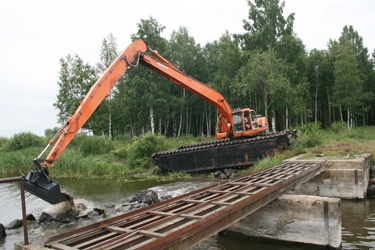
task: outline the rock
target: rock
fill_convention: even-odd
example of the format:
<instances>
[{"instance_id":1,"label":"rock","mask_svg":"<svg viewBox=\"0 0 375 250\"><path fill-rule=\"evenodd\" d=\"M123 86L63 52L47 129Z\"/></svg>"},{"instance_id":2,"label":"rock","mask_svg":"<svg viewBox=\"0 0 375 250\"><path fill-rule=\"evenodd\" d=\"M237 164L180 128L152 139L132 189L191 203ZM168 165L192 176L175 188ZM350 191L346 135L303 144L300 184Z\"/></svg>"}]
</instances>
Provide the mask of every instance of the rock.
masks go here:
<instances>
[{"instance_id":1,"label":"rock","mask_svg":"<svg viewBox=\"0 0 375 250\"><path fill-rule=\"evenodd\" d=\"M115 208L115 204L105 204L104 207L107 208Z\"/></svg>"},{"instance_id":2,"label":"rock","mask_svg":"<svg viewBox=\"0 0 375 250\"><path fill-rule=\"evenodd\" d=\"M76 206L77 210L81 210L82 211L87 209L87 206L83 203L77 203Z\"/></svg>"},{"instance_id":3,"label":"rock","mask_svg":"<svg viewBox=\"0 0 375 250\"><path fill-rule=\"evenodd\" d=\"M97 216L99 216L99 213L97 211L93 210L91 212L90 210L87 214L87 219L92 219Z\"/></svg>"},{"instance_id":4,"label":"rock","mask_svg":"<svg viewBox=\"0 0 375 250\"><path fill-rule=\"evenodd\" d=\"M0 240L4 239L5 238L7 234L6 233L5 228L3 224L0 224Z\"/></svg>"},{"instance_id":5,"label":"rock","mask_svg":"<svg viewBox=\"0 0 375 250\"><path fill-rule=\"evenodd\" d=\"M132 203L135 202L141 203L145 203L148 205L154 204L160 202L158 195L152 190L148 189L146 190L142 190L136 194L135 195L131 200L130 202Z\"/></svg>"},{"instance_id":6,"label":"rock","mask_svg":"<svg viewBox=\"0 0 375 250\"><path fill-rule=\"evenodd\" d=\"M124 212L126 213L131 211L131 205L129 204L125 204L127 205L122 205L122 211L121 210L117 212Z\"/></svg>"},{"instance_id":7,"label":"rock","mask_svg":"<svg viewBox=\"0 0 375 250\"><path fill-rule=\"evenodd\" d=\"M26 220L29 221L35 221L36 219L34 215L32 214L27 214L26 216Z\"/></svg>"},{"instance_id":8,"label":"rock","mask_svg":"<svg viewBox=\"0 0 375 250\"><path fill-rule=\"evenodd\" d=\"M43 212L39 218L38 224L39 223L48 223L54 220L53 217L49 214L45 212Z\"/></svg>"},{"instance_id":9,"label":"rock","mask_svg":"<svg viewBox=\"0 0 375 250\"><path fill-rule=\"evenodd\" d=\"M70 210L65 213L60 213L55 215L54 220L59 221L65 223L69 223L75 220L79 216L80 212L77 210Z\"/></svg>"},{"instance_id":10,"label":"rock","mask_svg":"<svg viewBox=\"0 0 375 250\"><path fill-rule=\"evenodd\" d=\"M221 170L218 170L214 172L213 175L215 177L219 177L221 174L222 173Z\"/></svg>"},{"instance_id":11,"label":"rock","mask_svg":"<svg viewBox=\"0 0 375 250\"><path fill-rule=\"evenodd\" d=\"M240 174L234 173L230 176L230 179L232 179L240 176L238 175Z\"/></svg>"},{"instance_id":12,"label":"rock","mask_svg":"<svg viewBox=\"0 0 375 250\"><path fill-rule=\"evenodd\" d=\"M371 179L370 178L369 185L375 185L375 178Z\"/></svg>"},{"instance_id":13,"label":"rock","mask_svg":"<svg viewBox=\"0 0 375 250\"><path fill-rule=\"evenodd\" d=\"M227 176L226 175L222 173L220 176L220 179L227 179Z\"/></svg>"},{"instance_id":14,"label":"rock","mask_svg":"<svg viewBox=\"0 0 375 250\"><path fill-rule=\"evenodd\" d=\"M68 223L70 222L70 218L64 213L58 213L60 214L56 214L54 218L54 220L61 222Z\"/></svg>"},{"instance_id":15,"label":"rock","mask_svg":"<svg viewBox=\"0 0 375 250\"><path fill-rule=\"evenodd\" d=\"M7 225L6 224L5 229L13 229L18 228L22 226L22 224L21 220L17 219L14 220Z\"/></svg>"},{"instance_id":16,"label":"rock","mask_svg":"<svg viewBox=\"0 0 375 250\"><path fill-rule=\"evenodd\" d=\"M228 177L229 177L233 174L232 173L231 169L224 169L224 174Z\"/></svg>"},{"instance_id":17,"label":"rock","mask_svg":"<svg viewBox=\"0 0 375 250\"><path fill-rule=\"evenodd\" d=\"M162 196L160 197L161 201L164 201L172 198L172 196L170 195L164 195L166 196Z\"/></svg>"},{"instance_id":18,"label":"rock","mask_svg":"<svg viewBox=\"0 0 375 250\"><path fill-rule=\"evenodd\" d=\"M371 185L369 185L367 189L367 195L370 196L375 196L375 185L373 184Z\"/></svg>"},{"instance_id":19,"label":"rock","mask_svg":"<svg viewBox=\"0 0 375 250\"><path fill-rule=\"evenodd\" d=\"M371 167L370 170L371 177L375 178L375 167Z\"/></svg>"},{"instance_id":20,"label":"rock","mask_svg":"<svg viewBox=\"0 0 375 250\"><path fill-rule=\"evenodd\" d=\"M106 211L105 209L98 208L94 208L94 211L98 212L99 215L103 215L107 212Z\"/></svg>"}]
</instances>

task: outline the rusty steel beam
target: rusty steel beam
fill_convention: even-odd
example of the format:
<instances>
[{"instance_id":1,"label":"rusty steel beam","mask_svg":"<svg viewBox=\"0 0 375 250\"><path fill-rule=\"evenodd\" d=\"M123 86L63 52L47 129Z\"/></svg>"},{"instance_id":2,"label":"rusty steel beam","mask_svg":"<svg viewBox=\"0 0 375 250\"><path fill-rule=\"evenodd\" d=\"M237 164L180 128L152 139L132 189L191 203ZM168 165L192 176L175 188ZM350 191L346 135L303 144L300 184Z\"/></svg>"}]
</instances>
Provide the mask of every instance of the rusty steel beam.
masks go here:
<instances>
[{"instance_id":1,"label":"rusty steel beam","mask_svg":"<svg viewBox=\"0 0 375 250\"><path fill-rule=\"evenodd\" d=\"M322 171L324 163L310 163L306 162L292 163L287 162L269 168L245 175L223 183L217 184L180 196L134 211L52 237L46 240L45 245L55 249L185 249L190 248L230 226L282 195L283 193L292 189L297 185L307 181Z\"/></svg>"}]
</instances>

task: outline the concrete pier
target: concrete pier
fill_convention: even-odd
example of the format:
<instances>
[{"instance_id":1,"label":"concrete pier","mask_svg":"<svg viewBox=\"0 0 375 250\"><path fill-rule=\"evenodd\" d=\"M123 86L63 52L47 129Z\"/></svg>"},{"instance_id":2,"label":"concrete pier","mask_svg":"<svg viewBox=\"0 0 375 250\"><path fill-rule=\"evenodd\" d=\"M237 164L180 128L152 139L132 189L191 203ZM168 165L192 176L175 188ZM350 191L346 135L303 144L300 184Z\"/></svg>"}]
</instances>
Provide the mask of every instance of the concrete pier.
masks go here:
<instances>
[{"instance_id":1,"label":"concrete pier","mask_svg":"<svg viewBox=\"0 0 375 250\"><path fill-rule=\"evenodd\" d=\"M291 191L227 229L228 231L238 233L252 237L257 237L288 242L293 242L323 246L328 246L332 248L339 248L341 244L341 214L340 199L365 199L367 194L367 189L370 177L370 172L371 154L363 154L363 155L352 157L348 159L344 157L320 157L306 160L303 154L284 161L287 162L303 161L318 162L324 162L325 168L323 172Z\"/></svg>"},{"instance_id":2,"label":"concrete pier","mask_svg":"<svg viewBox=\"0 0 375 250\"><path fill-rule=\"evenodd\" d=\"M297 194L330 197L335 197L345 199L364 199L367 195L367 189L370 177L370 171L369 173L371 158L371 154L363 154L350 159L345 159L345 157L318 157L307 161L318 162L326 161L325 170L314 178L300 186L290 193ZM287 160L289 162L298 161L302 161L303 155L300 155Z\"/></svg>"},{"instance_id":3,"label":"concrete pier","mask_svg":"<svg viewBox=\"0 0 375 250\"><path fill-rule=\"evenodd\" d=\"M341 211L340 206L341 200L337 198L332 198L301 195L292 195L286 194L254 213L225 230L242 234L246 236L291 242L324 246L328 246L332 248L339 248L341 244Z\"/></svg>"}]
</instances>

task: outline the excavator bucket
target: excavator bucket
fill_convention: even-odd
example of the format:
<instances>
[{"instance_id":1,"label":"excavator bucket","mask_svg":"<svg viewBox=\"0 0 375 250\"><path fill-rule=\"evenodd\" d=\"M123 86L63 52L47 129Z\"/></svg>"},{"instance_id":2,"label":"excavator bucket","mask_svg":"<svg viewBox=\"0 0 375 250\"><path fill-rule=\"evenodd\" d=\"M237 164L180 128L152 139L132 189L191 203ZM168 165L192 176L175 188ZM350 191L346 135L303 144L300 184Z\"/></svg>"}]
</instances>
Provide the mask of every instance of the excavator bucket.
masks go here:
<instances>
[{"instance_id":1,"label":"excavator bucket","mask_svg":"<svg viewBox=\"0 0 375 250\"><path fill-rule=\"evenodd\" d=\"M68 195L61 193L60 189L59 184L48 177L49 173L48 172L48 168L44 166L40 166L40 164L34 160L34 161L38 167L38 169L31 170L25 178L24 184L25 190L34 195L52 204L57 204L69 200L70 198Z\"/></svg>"}]
</instances>

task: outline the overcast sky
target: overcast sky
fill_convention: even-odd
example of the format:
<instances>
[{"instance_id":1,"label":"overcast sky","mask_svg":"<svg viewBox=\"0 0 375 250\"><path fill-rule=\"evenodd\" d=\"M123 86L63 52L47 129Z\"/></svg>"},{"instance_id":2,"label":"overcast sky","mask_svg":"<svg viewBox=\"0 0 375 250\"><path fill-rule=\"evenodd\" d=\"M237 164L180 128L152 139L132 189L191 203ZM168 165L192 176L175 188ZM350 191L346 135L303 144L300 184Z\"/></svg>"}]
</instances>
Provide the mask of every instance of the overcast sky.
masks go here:
<instances>
[{"instance_id":1,"label":"overcast sky","mask_svg":"<svg viewBox=\"0 0 375 250\"><path fill-rule=\"evenodd\" d=\"M57 122L57 111L53 107L58 91L58 73L60 69L59 59L75 53L86 62L95 65L99 60L101 41L112 32L117 42L119 52L131 43L130 36L138 30L136 24L142 19L149 19L150 16L166 27L163 36L169 40L171 32L182 26L187 27L195 40L203 46L208 42L218 40L227 30L231 33L243 33L242 21L248 17L249 8L246 0L192 0L186 1L164 0L140 0L136 1L118 0L99 1L95 0L34 1L24 0L2 1L0 12L0 136L10 137L18 132L31 132L43 136L45 129L60 126ZM375 0L286 0L284 16L295 13L294 31L303 41L307 49L326 49L329 39L338 39L344 26L351 25L363 37L365 47L374 53L375 41L373 32Z\"/></svg>"}]
</instances>

